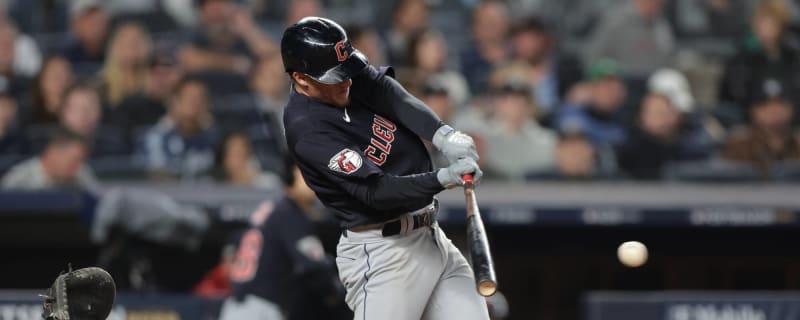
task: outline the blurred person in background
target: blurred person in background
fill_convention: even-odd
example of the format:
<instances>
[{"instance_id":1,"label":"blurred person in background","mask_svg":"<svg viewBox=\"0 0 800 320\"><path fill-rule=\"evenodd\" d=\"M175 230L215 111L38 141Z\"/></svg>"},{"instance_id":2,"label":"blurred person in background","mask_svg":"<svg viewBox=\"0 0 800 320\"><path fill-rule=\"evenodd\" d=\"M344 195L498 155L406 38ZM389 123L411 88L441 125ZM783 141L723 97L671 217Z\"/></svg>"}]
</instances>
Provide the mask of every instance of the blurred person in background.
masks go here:
<instances>
[{"instance_id":1,"label":"blurred person in background","mask_svg":"<svg viewBox=\"0 0 800 320\"><path fill-rule=\"evenodd\" d=\"M73 76L72 67L69 61L62 56L55 55L49 57L45 60L42 68L39 73L35 78L33 82L30 124L52 124L57 122L59 109L66 90L73 82Z\"/></svg>"},{"instance_id":2,"label":"blurred person in background","mask_svg":"<svg viewBox=\"0 0 800 320\"><path fill-rule=\"evenodd\" d=\"M455 109L454 103L449 94L449 87L436 78L427 80L420 93L420 100L440 118L444 123L450 123L452 115ZM442 168L446 168L449 164L445 156L436 148L431 143L425 142L425 145L431 157L434 169Z\"/></svg>"},{"instance_id":3,"label":"blurred person in background","mask_svg":"<svg viewBox=\"0 0 800 320\"><path fill-rule=\"evenodd\" d=\"M5 156L14 156L23 154L26 150L26 143L19 129L18 105L16 100L7 93L0 93L0 157Z\"/></svg>"},{"instance_id":4,"label":"blurred person in background","mask_svg":"<svg viewBox=\"0 0 800 320\"><path fill-rule=\"evenodd\" d=\"M260 110L269 113L278 120L282 119L283 107L287 101L290 89L289 79L284 76L284 70L282 60L279 55L273 55L258 60L251 71L250 78L250 85L252 93L255 97L257 103Z\"/></svg>"},{"instance_id":5,"label":"blurred person in background","mask_svg":"<svg viewBox=\"0 0 800 320\"><path fill-rule=\"evenodd\" d=\"M581 133L598 148L604 148L615 145L623 141L625 137L625 120L627 88L626 84L621 78L619 67L615 61L603 59L590 64L588 72L588 82L576 84L570 91L564 104L556 116L555 123L560 132L567 134Z\"/></svg>"},{"instance_id":6,"label":"blurred person in background","mask_svg":"<svg viewBox=\"0 0 800 320\"><path fill-rule=\"evenodd\" d=\"M275 175L262 171L259 163L253 151L253 145L251 140L244 132L234 131L226 136L223 140L217 153L217 163L219 174L219 181L224 184L241 187L249 187L274 190L280 187L279 179Z\"/></svg>"},{"instance_id":7,"label":"blurred person in background","mask_svg":"<svg viewBox=\"0 0 800 320\"><path fill-rule=\"evenodd\" d=\"M148 59L152 53L152 46L149 34L139 23L128 22L117 27L110 38L108 52L102 69L99 74L100 90L106 108L104 115L104 122L117 124L126 120L117 118L125 114L117 114L118 106L126 97L144 92L148 79Z\"/></svg>"},{"instance_id":8,"label":"blurred person in background","mask_svg":"<svg viewBox=\"0 0 800 320\"><path fill-rule=\"evenodd\" d=\"M189 43L179 49L179 59L187 71L219 71L246 74L252 66L254 58L266 56L277 52L277 47L260 29L248 12L230 0L199 0L199 16L200 24L198 29L194 30Z\"/></svg>"},{"instance_id":9,"label":"blurred person in background","mask_svg":"<svg viewBox=\"0 0 800 320\"><path fill-rule=\"evenodd\" d=\"M74 0L71 4L69 12L70 18L70 29L71 35L62 52L63 56L67 58L76 68L77 73L81 75L89 75L94 73L104 61L106 46L105 42L109 24L107 15L103 6L103 1L97 0Z\"/></svg>"},{"instance_id":10,"label":"blurred person in background","mask_svg":"<svg viewBox=\"0 0 800 320\"><path fill-rule=\"evenodd\" d=\"M173 89L181 77L181 71L171 53L157 52L147 58L145 63L146 73L144 85L141 91L130 94L123 98L113 111L115 115L104 120L104 124L114 125L120 128L130 137L134 137L136 129L155 124L166 112L166 103Z\"/></svg>"},{"instance_id":11,"label":"blurred person in background","mask_svg":"<svg viewBox=\"0 0 800 320\"><path fill-rule=\"evenodd\" d=\"M509 57L508 42L508 33L510 29L510 20L507 7L504 2L495 0L483 0L475 7L472 13L470 28L472 35L472 41L466 45L460 55L461 69L469 85L470 92L475 95L485 94L489 90L488 77L494 66L506 61Z\"/></svg>"},{"instance_id":12,"label":"blurred person in background","mask_svg":"<svg viewBox=\"0 0 800 320\"><path fill-rule=\"evenodd\" d=\"M144 135L140 151L146 166L155 178L175 178L180 177L193 178L206 173L213 167L214 151L218 138L212 115L209 111L208 93L205 84L197 79L188 77L181 80L176 86L170 99L167 114L154 126L149 129Z\"/></svg>"},{"instance_id":13,"label":"blurred person in background","mask_svg":"<svg viewBox=\"0 0 800 320\"><path fill-rule=\"evenodd\" d=\"M583 77L583 69L580 62L575 58L561 52L557 52L555 36L542 21L536 18L528 18L513 27L511 33L512 46L514 59L522 61L531 67L526 79L534 89L534 95L541 117L552 113L573 85L581 81Z\"/></svg>"},{"instance_id":14,"label":"blurred person in background","mask_svg":"<svg viewBox=\"0 0 800 320\"><path fill-rule=\"evenodd\" d=\"M124 155L130 152L127 143L127 139L123 136L123 132L117 128L106 127L101 130L101 118L103 112L100 101L100 96L95 88L79 82L66 90L62 107L59 110L59 120L60 126L85 138L90 148L92 158L113 155Z\"/></svg>"},{"instance_id":15,"label":"blurred person in background","mask_svg":"<svg viewBox=\"0 0 800 320\"><path fill-rule=\"evenodd\" d=\"M389 63L398 66L406 66L410 57L408 55L408 49L411 38L414 34L423 30L429 25L429 11L428 4L423 0L397 0L393 9L392 25L384 37L387 41L389 58Z\"/></svg>"},{"instance_id":16,"label":"blurred person in background","mask_svg":"<svg viewBox=\"0 0 800 320\"><path fill-rule=\"evenodd\" d=\"M17 40L19 36L17 29L10 21L4 20L0 20L0 90L4 91L18 98L28 91L30 79L29 74L25 74L15 68L18 60L24 60L29 58L17 55L18 52L17 47L18 43Z\"/></svg>"},{"instance_id":17,"label":"blurred person in background","mask_svg":"<svg viewBox=\"0 0 800 320\"><path fill-rule=\"evenodd\" d=\"M556 168L557 166L556 176L561 179L570 180L587 180L596 178L602 174L602 169L598 163L597 153L594 147L586 138L579 134L563 136L559 141L556 150Z\"/></svg>"},{"instance_id":18,"label":"blurred person in background","mask_svg":"<svg viewBox=\"0 0 800 320\"><path fill-rule=\"evenodd\" d=\"M386 46L379 34L375 29L367 25L351 25L345 27L346 33L347 33L352 45L366 56L369 62L374 65L387 65L387 59Z\"/></svg>"},{"instance_id":19,"label":"blurred person in background","mask_svg":"<svg viewBox=\"0 0 800 320\"><path fill-rule=\"evenodd\" d=\"M13 45L10 46L12 52L6 52L5 54L13 54L13 73L26 78L31 78L37 74L42 64L42 54L35 40L30 35L26 34L15 24L15 20L4 12L0 12L0 16L3 32L13 31L8 34L8 36L13 36ZM3 46L9 46L10 42L4 42ZM6 47L4 50L8 50Z\"/></svg>"},{"instance_id":20,"label":"blurred person in background","mask_svg":"<svg viewBox=\"0 0 800 320\"><path fill-rule=\"evenodd\" d=\"M412 92L418 92L430 78L437 78L439 83L448 86L448 94L456 105L465 105L469 97L469 91L465 78L458 72L447 69L447 44L443 36L439 31L432 29L426 29L413 34L410 38L407 50L407 66L398 70L398 80Z\"/></svg>"},{"instance_id":21,"label":"blurred person in background","mask_svg":"<svg viewBox=\"0 0 800 320\"><path fill-rule=\"evenodd\" d=\"M737 53L726 62L724 71L719 84L719 99L724 102L731 103L732 110L740 120L748 120L749 113L748 108L753 102L751 93L753 88L759 87L763 78L776 78L787 86L789 97L794 104L800 102L797 93L800 88L800 81L795 80L797 74L800 70L799 48L796 41L790 37L789 33L790 14L788 4L781 0L763 0L758 3L752 16L751 23L752 30L740 43Z\"/></svg>"},{"instance_id":22,"label":"blurred person in background","mask_svg":"<svg viewBox=\"0 0 800 320\"><path fill-rule=\"evenodd\" d=\"M85 139L81 136L64 129L59 129L53 133L47 146L41 154L20 163L11 168L3 177L0 183L1 189L26 190L38 190L54 188L72 188L90 191L99 191L99 183L92 171L85 163L90 149Z\"/></svg>"},{"instance_id":23,"label":"blurred person in background","mask_svg":"<svg viewBox=\"0 0 800 320\"><path fill-rule=\"evenodd\" d=\"M800 136L791 124L792 117L795 112L795 107L789 97L788 88L776 79L765 79L758 90L750 109L751 124L732 132L722 152L723 159L750 164L764 177L769 177L771 168L779 162L800 160Z\"/></svg>"},{"instance_id":24,"label":"blurred person in background","mask_svg":"<svg viewBox=\"0 0 800 320\"><path fill-rule=\"evenodd\" d=\"M619 62L624 76L639 79L644 79L655 70L669 64L676 47L675 41L670 24L662 15L664 0L628 0L619 8L615 8L608 11L599 24L591 38L587 48L585 62L590 63L603 58L609 58Z\"/></svg>"},{"instance_id":25,"label":"blurred person in background","mask_svg":"<svg viewBox=\"0 0 800 320\"><path fill-rule=\"evenodd\" d=\"M230 270L230 274L233 285L233 295L225 301L220 314L220 320L257 319L274 320L337 319L352 319L352 314L344 303L344 289L339 282L333 262L327 255L317 233L315 224L321 217L315 193L307 186L297 166L288 160L282 178L286 195L276 203L264 202L251 216L251 228L243 234L239 242L236 258Z\"/></svg>"},{"instance_id":26,"label":"blurred person in background","mask_svg":"<svg viewBox=\"0 0 800 320\"><path fill-rule=\"evenodd\" d=\"M478 136L483 143L483 152L480 159L484 166L487 178L510 181L521 181L529 174L546 170L551 170L555 167L557 137L556 133L539 125L536 120L536 106L531 95L531 88L524 82L510 81L500 87L493 97L493 114L491 120L485 123L485 127Z\"/></svg>"},{"instance_id":27,"label":"blurred person in background","mask_svg":"<svg viewBox=\"0 0 800 320\"><path fill-rule=\"evenodd\" d=\"M688 81L684 75L676 70L666 68L657 71L648 80L648 95L643 99L636 120L628 129L626 139L617 150L617 158L620 169L632 177L638 179L656 179L661 177L663 171L669 163L692 162L707 160L715 151L722 139L723 132L714 132L719 126L712 120L694 109L694 98L691 93Z\"/></svg>"}]
</instances>

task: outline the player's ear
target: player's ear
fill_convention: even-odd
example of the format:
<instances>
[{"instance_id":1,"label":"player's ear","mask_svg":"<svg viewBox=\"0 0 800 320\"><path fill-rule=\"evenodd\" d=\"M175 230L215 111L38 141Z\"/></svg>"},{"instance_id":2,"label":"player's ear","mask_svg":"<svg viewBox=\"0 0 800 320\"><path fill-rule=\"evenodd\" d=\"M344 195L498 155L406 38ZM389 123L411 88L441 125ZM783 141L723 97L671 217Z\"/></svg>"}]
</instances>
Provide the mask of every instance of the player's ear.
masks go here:
<instances>
[{"instance_id":1,"label":"player's ear","mask_svg":"<svg viewBox=\"0 0 800 320\"><path fill-rule=\"evenodd\" d=\"M297 72L292 72L291 74L293 81L303 87L308 87L309 85L308 80L301 74Z\"/></svg>"}]
</instances>

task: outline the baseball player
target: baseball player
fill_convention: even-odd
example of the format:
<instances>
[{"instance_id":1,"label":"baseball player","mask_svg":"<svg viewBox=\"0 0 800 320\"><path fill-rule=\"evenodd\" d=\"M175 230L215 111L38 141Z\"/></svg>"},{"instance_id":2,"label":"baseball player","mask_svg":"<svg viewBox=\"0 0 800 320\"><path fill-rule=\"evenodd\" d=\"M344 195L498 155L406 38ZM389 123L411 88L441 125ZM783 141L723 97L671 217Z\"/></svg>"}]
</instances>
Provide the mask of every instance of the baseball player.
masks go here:
<instances>
[{"instance_id":1,"label":"baseball player","mask_svg":"<svg viewBox=\"0 0 800 320\"><path fill-rule=\"evenodd\" d=\"M339 277L346 290L346 301L357 319L383 320L454 319L488 319L486 301L476 292L471 270L465 259L438 226L436 219L438 205L433 196L447 188L463 184L461 175L472 174L479 180L482 174L476 162L478 157L472 138L446 125L420 101L411 95L394 78L392 68L370 66L363 54L353 48L344 30L333 20L309 16L286 29L281 40L281 52L285 68L293 83L284 115L285 130L289 152L295 159L306 181L324 205L335 214L343 231L337 249ZM434 171L423 140L431 141L449 160L449 167Z\"/></svg>"},{"instance_id":2,"label":"baseball player","mask_svg":"<svg viewBox=\"0 0 800 320\"><path fill-rule=\"evenodd\" d=\"M275 204L265 202L251 216L252 227L243 234L239 242L237 255L229 273L233 289L232 295L223 305L220 315L221 320L249 319L253 320L342 319L351 313L341 303L343 290L337 282L332 261L326 256L321 242L315 234L315 226L310 216L314 211L316 198L312 190L308 188L296 166L288 161L282 177L286 192L285 196Z\"/></svg>"}]
</instances>

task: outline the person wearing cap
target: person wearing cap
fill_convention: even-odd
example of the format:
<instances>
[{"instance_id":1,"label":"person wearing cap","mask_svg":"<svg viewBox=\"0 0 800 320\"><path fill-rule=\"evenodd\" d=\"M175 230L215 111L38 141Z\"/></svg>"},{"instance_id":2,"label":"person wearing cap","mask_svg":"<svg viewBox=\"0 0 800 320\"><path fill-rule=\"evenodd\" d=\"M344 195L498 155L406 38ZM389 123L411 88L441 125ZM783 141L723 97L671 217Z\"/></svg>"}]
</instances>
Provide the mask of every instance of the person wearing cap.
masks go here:
<instances>
[{"instance_id":1,"label":"person wearing cap","mask_svg":"<svg viewBox=\"0 0 800 320\"><path fill-rule=\"evenodd\" d=\"M614 60L602 59L591 64L587 72L588 81L574 85L568 94L565 102L555 116L555 127L564 134L574 134L579 133L585 136L596 147L604 148L618 144L625 139L624 120L627 109L626 103L627 93L627 86L621 77L618 64Z\"/></svg>"},{"instance_id":2,"label":"person wearing cap","mask_svg":"<svg viewBox=\"0 0 800 320\"><path fill-rule=\"evenodd\" d=\"M97 0L73 0L70 9L70 28L71 36L61 54L68 59L73 65L85 67L85 74L93 73L105 59L105 40L108 27L108 17L103 6L103 1ZM78 68L79 73L83 68Z\"/></svg>"},{"instance_id":3,"label":"person wearing cap","mask_svg":"<svg viewBox=\"0 0 800 320\"><path fill-rule=\"evenodd\" d=\"M732 132L722 151L722 159L750 164L765 178L770 176L772 167L780 162L800 160L800 137L795 129L791 124L791 120L795 111L794 106L788 95L786 87L779 81L775 79L766 79L762 83L749 110L752 123L746 127L742 127Z\"/></svg>"},{"instance_id":4,"label":"person wearing cap","mask_svg":"<svg viewBox=\"0 0 800 320\"><path fill-rule=\"evenodd\" d=\"M711 135L701 114L693 112L694 100L689 88L688 82L681 72L671 69L661 69L648 78L648 93L643 99L635 121L627 129L626 138L616 150L618 165L622 172L635 179L653 179L660 178L666 165L676 162L706 160L717 145L717 140Z\"/></svg>"},{"instance_id":5,"label":"person wearing cap","mask_svg":"<svg viewBox=\"0 0 800 320\"><path fill-rule=\"evenodd\" d=\"M754 10L750 20L751 30L739 41L737 52L729 59L725 63L724 71L719 80L718 99L742 122L747 122L751 113L749 109L754 102L751 93L759 86L761 81L766 78L774 78L783 83L787 92L787 96L795 105L799 101L797 93L800 89L800 81L796 80L796 76L800 70L800 48L792 35L790 28L791 19L789 1L773 0L760 0Z\"/></svg>"},{"instance_id":6,"label":"person wearing cap","mask_svg":"<svg viewBox=\"0 0 800 320\"><path fill-rule=\"evenodd\" d=\"M425 105L394 80L392 68L372 66L352 44L341 26L332 20L309 16L286 29L281 42L281 53L286 71L293 83L288 103L283 112L288 152L294 158L308 185L337 220L342 231L337 248L337 264L340 278L346 290L346 301L358 320L371 319L393 320L442 319L483 320L489 318L486 302L477 291L473 273L467 261L439 227L437 220L439 206L435 196L446 188L455 188L470 180L479 181L482 176L475 144L471 137L447 125ZM444 154L450 164L446 168L434 169L423 141L429 141Z\"/></svg>"},{"instance_id":7,"label":"person wearing cap","mask_svg":"<svg viewBox=\"0 0 800 320\"><path fill-rule=\"evenodd\" d=\"M540 126L536 119L538 110L531 93L532 89L527 82L512 79L508 79L492 92L492 115L489 121L485 122L484 127L478 135L483 147L481 151L482 163L485 167L487 178L508 181L522 181L526 176L545 171L549 171L555 169L556 159L555 152L558 138L555 132Z\"/></svg>"}]
</instances>

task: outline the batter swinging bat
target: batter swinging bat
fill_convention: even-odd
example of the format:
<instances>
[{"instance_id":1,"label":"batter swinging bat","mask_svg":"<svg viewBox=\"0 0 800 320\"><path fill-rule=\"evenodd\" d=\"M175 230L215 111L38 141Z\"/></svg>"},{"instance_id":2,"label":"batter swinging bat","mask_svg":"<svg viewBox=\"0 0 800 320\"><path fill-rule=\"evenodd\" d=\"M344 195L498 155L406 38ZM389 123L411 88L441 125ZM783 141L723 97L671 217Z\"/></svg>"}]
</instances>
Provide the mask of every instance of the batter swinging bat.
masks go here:
<instances>
[{"instance_id":1,"label":"batter swinging bat","mask_svg":"<svg viewBox=\"0 0 800 320\"><path fill-rule=\"evenodd\" d=\"M476 198L475 191L475 187L472 175L463 175L464 191L466 200L467 222L467 238L477 291L483 296L492 296L496 291L497 283L493 260L491 254L488 241Z\"/></svg>"}]
</instances>

